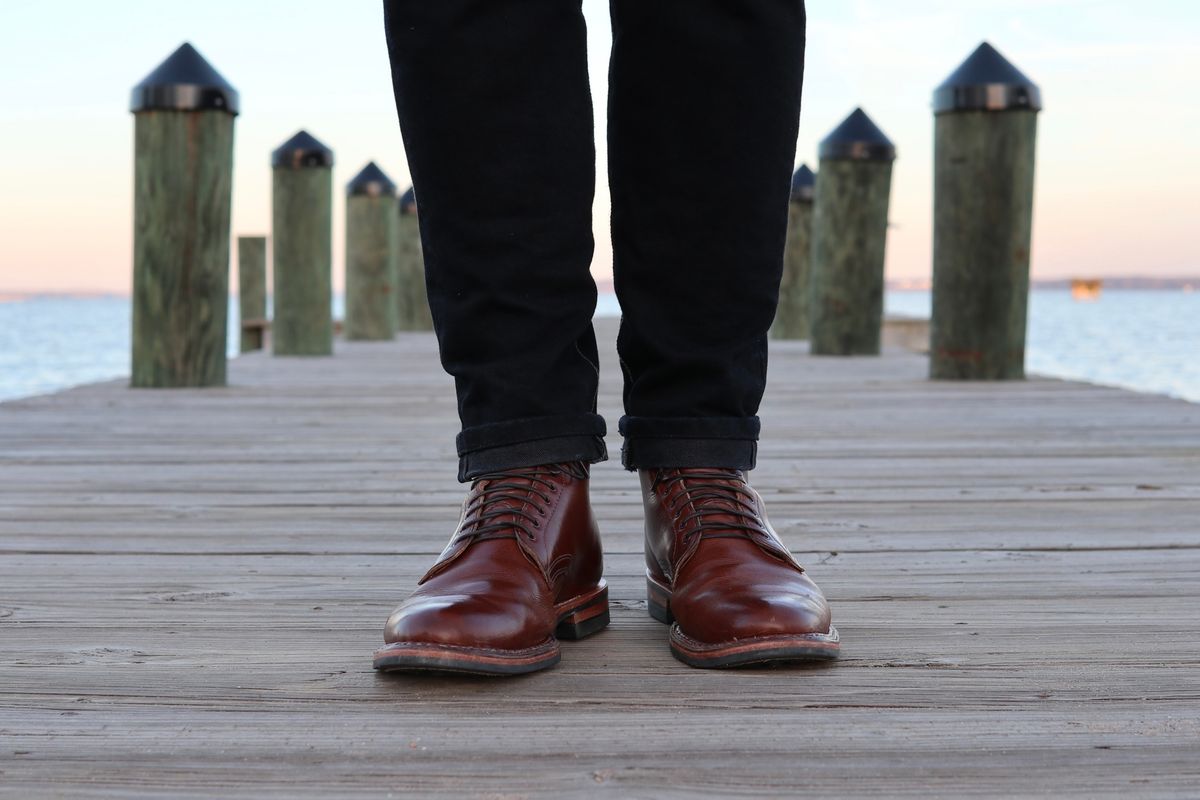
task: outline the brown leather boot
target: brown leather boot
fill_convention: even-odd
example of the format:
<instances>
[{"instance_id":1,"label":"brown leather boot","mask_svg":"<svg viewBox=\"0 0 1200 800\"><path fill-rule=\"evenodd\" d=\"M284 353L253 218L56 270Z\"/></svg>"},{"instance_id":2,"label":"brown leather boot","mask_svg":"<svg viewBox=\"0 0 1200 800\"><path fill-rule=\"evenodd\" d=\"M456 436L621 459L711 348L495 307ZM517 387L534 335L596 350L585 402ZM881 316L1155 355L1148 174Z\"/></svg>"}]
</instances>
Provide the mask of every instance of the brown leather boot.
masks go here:
<instances>
[{"instance_id":1,"label":"brown leather boot","mask_svg":"<svg viewBox=\"0 0 1200 800\"><path fill-rule=\"evenodd\" d=\"M767 520L761 496L748 484L741 470L720 468L639 469L646 517L646 549L649 613L657 620L671 625L670 646L675 657L691 666L711 668L793 661L836 659L840 642L825 597L787 550Z\"/></svg>"},{"instance_id":2,"label":"brown leather boot","mask_svg":"<svg viewBox=\"0 0 1200 800\"><path fill-rule=\"evenodd\" d=\"M374 667L381 670L441 671L496 675L519 674L554 666L560 659L559 639L579 639L603 629L609 622L607 587L602 577L601 545L588 494L588 465L581 461L507 470L482 476L472 482L456 531L435 564L419 582L419 588L395 610L386 623L384 647L375 652Z\"/></svg>"}]
</instances>

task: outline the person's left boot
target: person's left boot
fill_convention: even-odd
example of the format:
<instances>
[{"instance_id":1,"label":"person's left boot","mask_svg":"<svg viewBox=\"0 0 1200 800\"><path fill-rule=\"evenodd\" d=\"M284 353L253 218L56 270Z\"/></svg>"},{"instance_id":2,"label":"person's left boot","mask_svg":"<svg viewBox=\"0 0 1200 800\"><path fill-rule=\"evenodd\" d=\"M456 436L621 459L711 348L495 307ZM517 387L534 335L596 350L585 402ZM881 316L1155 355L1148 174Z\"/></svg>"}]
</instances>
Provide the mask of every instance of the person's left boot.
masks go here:
<instances>
[{"instance_id":1,"label":"person's left boot","mask_svg":"<svg viewBox=\"0 0 1200 800\"><path fill-rule=\"evenodd\" d=\"M692 666L709 668L832 659L838 656L839 640L826 599L778 537L768 521L761 496L748 483L742 471L724 468L639 469L646 520L646 551L649 615L670 625L670 647L676 658Z\"/></svg>"}]
</instances>

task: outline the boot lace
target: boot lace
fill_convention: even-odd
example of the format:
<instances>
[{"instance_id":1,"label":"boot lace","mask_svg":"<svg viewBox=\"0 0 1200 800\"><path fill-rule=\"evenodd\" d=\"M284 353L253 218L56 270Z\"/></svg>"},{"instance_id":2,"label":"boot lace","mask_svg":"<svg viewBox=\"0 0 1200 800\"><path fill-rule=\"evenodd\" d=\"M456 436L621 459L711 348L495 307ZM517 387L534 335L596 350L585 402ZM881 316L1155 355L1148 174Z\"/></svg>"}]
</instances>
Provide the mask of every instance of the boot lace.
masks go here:
<instances>
[{"instance_id":1,"label":"boot lace","mask_svg":"<svg viewBox=\"0 0 1200 800\"><path fill-rule=\"evenodd\" d=\"M738 470L726 468L680 471L673 474L663 471L657 475L653 486L665 488L667 497L667 509L684 533L684 545L689 544L694 538L731 537L754 539L754 534L766 534L765 526L758 513L754 498ZM682 511L690 505L692 512L681 518ZM677 484L679 490L671 493ZM694 526L687 528L695 520Z\"/></svg>"},{"instance_id":2,"label":"boot lace","mask_svg":"<svg viewBox=\"0 0 1200 800\"><path fill-rule=\"evenodd\" d=\"M473 488L483 486L465 508L461 535L454 541L525 537L534 542L537 537L535 530L541 527L541 519L547 515L553 496L560 491L560 485L552 478L563 474L580 479L589 477L585 462L566 462L498 471L477 476Z\"/></svg>"}]
</instances>

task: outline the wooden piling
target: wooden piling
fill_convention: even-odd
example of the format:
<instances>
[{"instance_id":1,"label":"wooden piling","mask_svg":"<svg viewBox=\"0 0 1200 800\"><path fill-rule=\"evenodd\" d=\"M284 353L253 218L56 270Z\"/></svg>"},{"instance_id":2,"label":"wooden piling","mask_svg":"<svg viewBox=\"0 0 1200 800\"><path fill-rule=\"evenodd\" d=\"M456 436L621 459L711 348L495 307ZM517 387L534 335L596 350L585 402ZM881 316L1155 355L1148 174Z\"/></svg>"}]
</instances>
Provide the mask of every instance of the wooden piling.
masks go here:
<instances>
[{"instance_id":1,"label":"wooden piling","mask_svg":"<svg viewBox=\"0 0 1200 800\"><path fill-rule=\"evenodd\" d=\"M884 284L884 264L892 168L897 153L894 145L861 109L857 109L821 143L819 175L814 204L812 264L810 274L811 353L818 355L878 355L880 350Z\"/></svg>"},{"instance_id":2,"label":"wooden piling","mask_svg":"<svg viewBox=\"0 0 1200 800\"><path fill-rule=\"evenodd\" d=\"M931 325L930 377L937 379L1023 379L1029 280L1037 113L1041 108L1040 89L987 43L983 43L935 92L933 299Z\"/></svg>"},{"instance_id":3,"label":"wooden piling","mask_svg":"<svg viewBox=\"0 0 1200 800\"><path fill-rule=\"evenodd\" d=\"M396 261L394 253L394 241L396 224L396 186L375 163L371 161L347 186L346 223L346 304L345 335L348 340L385 340L393 338L397 327L396 278Z\"/></svg>"},{"instance_id":4,"label":"wooden piling","mask_svg":"<svg viewBox=\"0 0 1200 800\"><path fill-rule=\"evenodd\" d=\"M809 267L811 259L811 236L816 176L805 163L793 173L789 211L788 230L785 251L784 266L776 315L770 330L771 338L807 340L810 336L809 291Z\"/></svg>"},{"instance_id":5,"label":"wooden piling","mask_svg":"<svg viewBox=\"0 0 1200 800\"><path fill-rule=\"evenodd\" d=\"M274 355L322 356L332 354L333 333L331 272L332 254L332 181L333 151L305 131L301 131L273 152L273 248L274 317L271 335Z\"/></svg>"},{"instance_id":6,"label":"wooden piling","mask_svg":"<svg viewBox=\"0 0 1200 800\"><path fill-rule=\"evenodd\" d=\"M234 126L239 100L237 91L187 42L132 90L131 109L135 116L132 349L131 385L135 387L202 387L226 384L228 284Z\"/></svg>"},{"instance_id":7,"label":"wooden piling","mask_svg":"<svg viewBox=\"0 0 1200 800\"><path fill-rule=\"evenodd\" d=\"M267 239L261 236L243 236L238 238L238 277L240 349L243 353L263 349L267 324L266 257Z\"/></svg>"},{"instance_id":8,"label":"wooden piling","mask_svg":"<svg viewBox=\"0 0 1200 800\"><path fill-rule=\"evenodd\" d=\"M398 330L427 331L434 329L428 301L418 221L418 209L414 191L411 186L399 199L395 235L395 256L397 276L397 292Z\"/></svg>"}]
</instances>

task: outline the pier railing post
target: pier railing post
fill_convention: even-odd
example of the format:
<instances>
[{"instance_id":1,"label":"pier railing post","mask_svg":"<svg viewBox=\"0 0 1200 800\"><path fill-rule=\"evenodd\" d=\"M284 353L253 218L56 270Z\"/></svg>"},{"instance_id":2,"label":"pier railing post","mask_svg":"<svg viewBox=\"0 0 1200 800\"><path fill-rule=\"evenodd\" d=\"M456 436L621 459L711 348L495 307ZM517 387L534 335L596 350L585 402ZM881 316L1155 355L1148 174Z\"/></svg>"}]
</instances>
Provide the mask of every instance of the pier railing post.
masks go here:
<instances>
[{"instance_id":1,"label":"pier railing post","mask_svg":"<svg viewBox=\"0 0 1200 800\"><path fill-rule=\"evenodd\" d=\"M399 199L395 243L396 252L398 329L410 331L428 331L433 329L432 320L428 302L419 229L418 210L414 189L410 187Z\"/></svg>"},{"instance_id":2,"label":"pier railing post","mask_svg":"<svg viewBox=\"0 0 1200 800\"><path fill-rule=\"evenodd\" d=\"M184 44L132 90L131 109L135 116L132 350L131 386L137 387L202 387L226 384L227 331L234 120L239 108L238 92L189 44Z\"/></svg>"},{"instance_id":3,"label":"pier railing post","mask_svg":"<svg viewBox=\"0 0 1200 800\"><path fill-rule=\"evenodd\" d=\"M1042 108L1039 88L985 42L935 91L934 226L930 377L937 379L1023 379L1029 279L1037 112Z\"/></svg>"},{"instance_id":4,"label":"pier railing post","mask_svg":"<svg viewBox=\"0 0 1200 800\"><path fill-rule=\"evenodd\" d=\"M267 324L266 257L267 238L260 236L243 236L238 238L238 285L239 307L240 349L242 353L263 349Z\"/></svg>"},{"instance_id":5,"label":"pier railing post","mask_svg":"<svg viewBox=\"0 0 1200 800\"><path fill-rule=\"evenodd\" d=\"M396 261L394 255L394 229L396 225L396 186L375 163L371 161L347 186L346 221L346 304L345 335L348 340L385 340L393 338L397 327L396 280Z\"/></svg>"},{"instance_id":6,"label":"pier railing post","mask_svg":"<svg viewBox=\"0 0 1200 800\"><path fill-rule=\"evenodd\" d=\"M771 338L807 340L810 336L809 289L809 267L811 259L813 205L816 176L806 164L800 166L793 175L789 208L788 229L778 307L770 332Z\"/></svg>"},{"instance_id":7,"label":"pier railing post","mask_svg":"<svg viewBox=\"0 0 1200 800\"><path fill-rule=\"evenodd\" d=\"M820 144L820 164L814 206L812 263L810 269L811 352L818 355L877 355L880 351L884 282L884 266L892 169L896 154L895 146L861 109L857 109Z\"/></svg>"},{"instance_id":8,"label":"pier railing post","mask_svg":"<svg viewBox=\"0 0 1200 800\"><path fill-rule=\"evenodd\" d=\"M272 154L273 190L273 260L274 316L271 335L274 355L320 356L332 354L333 327L332 316L332 183L333 151L305 131L300 131Z\"/></svg>"}]
</instances>

